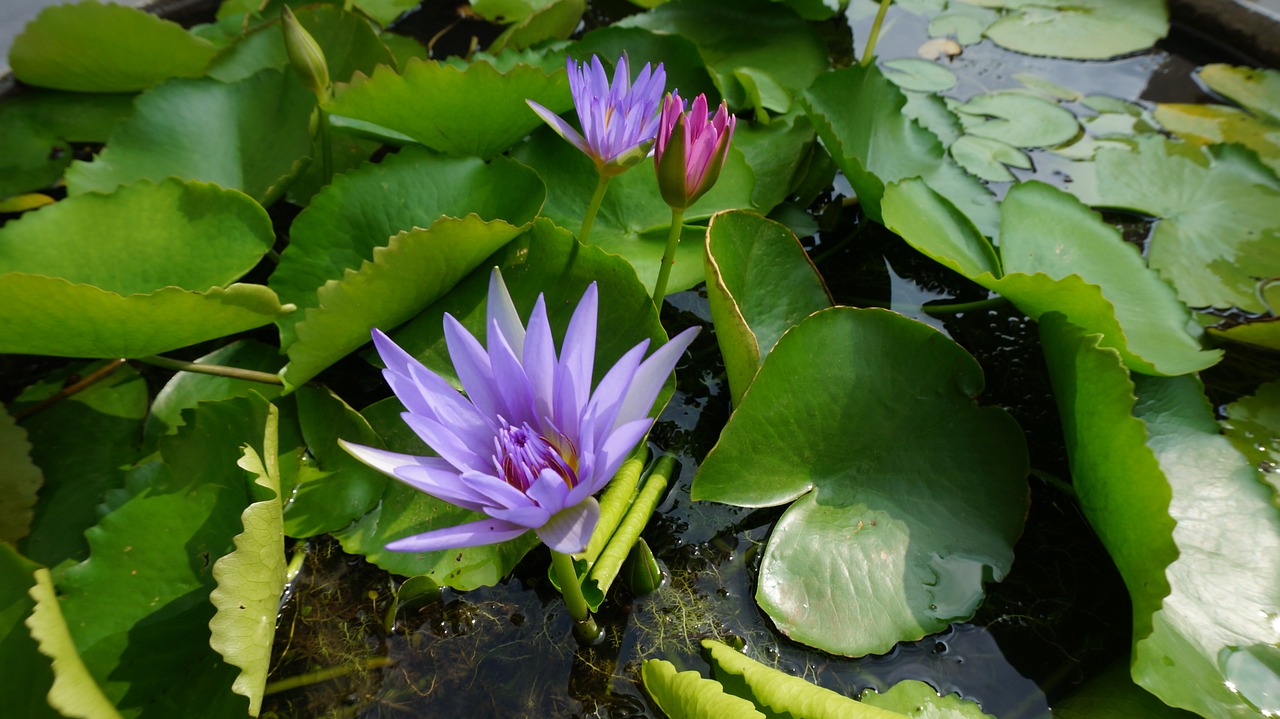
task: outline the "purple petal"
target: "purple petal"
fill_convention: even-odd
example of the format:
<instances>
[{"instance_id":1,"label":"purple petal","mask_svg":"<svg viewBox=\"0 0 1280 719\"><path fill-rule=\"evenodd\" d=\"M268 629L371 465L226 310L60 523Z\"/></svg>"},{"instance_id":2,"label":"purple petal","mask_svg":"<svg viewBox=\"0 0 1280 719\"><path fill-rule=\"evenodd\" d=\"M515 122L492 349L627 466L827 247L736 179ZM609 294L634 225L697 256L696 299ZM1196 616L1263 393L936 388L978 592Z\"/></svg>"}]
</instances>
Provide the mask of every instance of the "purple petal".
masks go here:
<instances>
[{"instance_id":1,"label":"purple petal","mask_svg":"<svg viewBox=\"0 0 1280 719\"><path fill-rule=\"evenodd\" d=\"M516 425L537 421L534 406L532 387L519 360L495 320L490 326L489 355L494 381L495 394L503 406L500 414L510 423Z\"/></svg>"},{"instance_id":2,"label":"purple petal","mask_svg":"<svg viewBox=\"0 0 1280 719\"><path fill-rule=\"evenodd\" d=\"M578 437L578 423L590 395L595 350L598 309L598 286L593 282L584 293L571 318L564 340L554 380L554 421L561 430L571 437Z\"/></svg>"},{"instance_id":3,"label":"purple petal","mask_svg":"<svg viewBox=\"0 0 1280 719\"><path fill-rule=\"evenodd\" d=\"M493 544L513 539L527 532L528 528L498 519L487 518L478 521L432 531L396 540L386 545L387 550L406 552L422 552L455 549Z\"/></svg>"},{"instance_id":4,"label":"purple petal","mask_svg":"<svg viewBox=\"0 0 1280 719\"><path fill-rule=\"evenodd\" d=\"M374 469L412 486L416 489L442 500L473 511L479 511L492 504L488 497L474 489L459 477L458 473L442 459L401 454L347 442L339 439L339 445L357 459Z\"/></svg>"},{"instance_id":5,"label":"purple petal","mask_svg":"<svg viewBox=\"0 0 1280 719\"><path fill-rule=\"evenodd\" d=\"M492 434L488 436L484 445L479 444L472 438L458 436L452 427L445 425L430 417L406 412L401 415L404 422L437 454L460 472L468 470L485 472L492 469L490 458L492 451Z\"/></svg>"},{"instance_id":6,"label":"purple petal","mask_svg":"<svg viewBox=\"0 0 1280 719\"><path fill-rule=\"evenodd\" d=\"M530 529L536 529L547 523L552 516L552 512L542 507L536 506L526 506L508 509L490 509L485 512L492 517Z\"/></svg>"},{"instance_id":7,"label":"purple petal","mask_svg":"<svg viewBox=\"0 0 1280 719\"><path fill-rule=\"evenodd\" d=\"M544 297L540 294L537 299L531 315L525 340L523 367L533 392L535 409L539 421L551 416L553 412L554 375L557 362L553 339L546 310Z\"/></svg>"},{"instance_id":8,"label":"purple petal","mask_svg":"<svg viewBox=\"0 0 1280 719\"><path fill-rule=\"evenodd\" d=\"M566 554L574 554L584 551L599 520L600 510L598 502L592 497L588 497L578 505L563 510L554 516L544 525L536 531L540 539L552 550Z\"/></svg>"},{"instance_id":9,"label":"purple petal","mask_svg":"<svg viewBox=\"0 0 1280 719\"><path fill-rule=\"evenodd\" d=\"M542 471L525 493L541 507L547 509L553 514L567 506L566 498L570 492L563 478L550 469Z\"/></svg>"},{"instance_id":10,"label":"purple petal","mask_svg":"<svg viewBox=\"0 0 1280 719\"><path fill-rule=\"evenodd\" d=\"M583 136L568 123L550 110L531 100L526 100L527 104L560 136L572 144L585 154L591 155L591 150Z\"/></svg>"},{"instance_id":11,"label":"purple petal","mask_svg":"<svg viewBox=\"0 0 1280 719\"><path fill-rule=\"evenodd\" d=\"M449 354L459 379L470 400L483 415L496 416L501 405L494 391L492 371L488 356L482 345L451 315L447 313L444 316L444 332Z\"/></svg>"},{"instance_id":12,"label":"purple petal","mask_svg":"<svg viewBox=\"0 0 1280 719\"><path fill-rule=\"evenodd\" d=\"M609 370L596 387L585 411L579 433L583 441L583 451L594 451L612 429L627 393L635 377L636 372L650 341L645 339L622 356ZM591 440L588 446L587 439Z\"/></svg>"},{"instance_id":13,"label":"purple petal","mask_svg":"<svg viewBox=\"0 0 1280 719\"><path fill-rule=\"evenodd\" d=\"M521 361L525 334L525 330L499 269L495 266L492 270L488 292L486 318L490 326L496 323L507 343L514 352L517 361ZM492 337L488 344L492 345Z\"/></svg>"},{"instance_id":14,"label":"purple petal","mask_svg":"<svg viewBox=\"0 0 1280 719\"><path fill-rule=\"evenodd\" d=\"M662 346L640 365L631 386L615 420L614 427L647 415L663 385L683 353L696 336L700 329L695 327L687 329Z\"/></svg>"}]
</instances>

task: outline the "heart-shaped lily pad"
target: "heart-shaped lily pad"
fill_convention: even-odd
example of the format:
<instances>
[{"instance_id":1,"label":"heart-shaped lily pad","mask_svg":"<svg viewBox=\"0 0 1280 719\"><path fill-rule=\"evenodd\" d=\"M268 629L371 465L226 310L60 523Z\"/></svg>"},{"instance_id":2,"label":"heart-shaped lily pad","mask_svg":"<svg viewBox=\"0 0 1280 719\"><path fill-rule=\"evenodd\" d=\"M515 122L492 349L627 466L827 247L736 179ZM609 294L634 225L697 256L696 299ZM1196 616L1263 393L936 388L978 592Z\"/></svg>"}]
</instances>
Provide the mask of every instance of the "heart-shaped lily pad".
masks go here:
<instances>
[{"instance_id":1,"label":"heart-shaped lily pad","mask_svg":"<svg viewBox=\"0 0 1280 719\"><path fill-rule=\"evenodd\" d=\"M980 3L1005 7L1009 12L986 29L986 36L1002 47L1030 55L1100 60L1148 49L1168 32L1168 12L1164 0L1042 0L1032 3L1010 0Z\"/></svg>"},{"instance_id":2,"label":"heart-shaped lily pad","mask_svg":"<svg viewBox=\"0 0 1280 719\"><path fill-rule=\"evenodd\" d=\"M1027 510L1027 456L1020 428L1001 408L979 408L973 400L984 386L981 370L971 356L936 330L891 312L837 307L817 312L787 332L771 352L695 478L691 497L753 507L791 504L773 529L761 564L757 600L781 630L794 639L834 653L855 656L888 651L897 642L917 639L971 615L983 597L983 582L1004 577Z\"/></svg>"}]
</instances>

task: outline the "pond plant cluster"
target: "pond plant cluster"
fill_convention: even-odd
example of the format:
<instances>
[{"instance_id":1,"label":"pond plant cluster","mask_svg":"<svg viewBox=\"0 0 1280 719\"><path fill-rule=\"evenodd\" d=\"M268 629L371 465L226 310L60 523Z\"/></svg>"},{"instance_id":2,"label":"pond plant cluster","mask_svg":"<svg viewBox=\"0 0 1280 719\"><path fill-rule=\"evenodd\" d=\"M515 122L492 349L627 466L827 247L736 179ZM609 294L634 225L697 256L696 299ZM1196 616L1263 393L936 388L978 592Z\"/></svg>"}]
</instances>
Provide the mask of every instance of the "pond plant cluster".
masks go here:
<instances>
[{"instance_id":1,"label":"pond plant cluster","mask_svg":"<svg viewBox=\"0 0 1280 719\"><path fill-rule=\"evenodd\" d=\"M1001 699L946 656L949 647L982 647L980 625L1050 628L1055 605L1108 605L1084 640L1053 638L1031 652L1093 653L1037 680L1063 717L1264 717L1280 710L1280 91L1280 72L1212 61L1195 68L1196 102L1140 101L1088 73L1149 67L1170 27L1163 0L852 0L648 0L624 7L573 0L477 0L413 38L417 0L295 3L224 0L206 21L188 28L133 8L91 2L48 8L16 39L9 59L19 86L0 103L0 416L0 707L21 717L465 716L876 717L1042 717L1046 694ZM1053 537L1070 533L1093 566L1044 560ZM1018 580L1048 565L1080 572L1057 581Z\"/></svg>"}]
</instances>

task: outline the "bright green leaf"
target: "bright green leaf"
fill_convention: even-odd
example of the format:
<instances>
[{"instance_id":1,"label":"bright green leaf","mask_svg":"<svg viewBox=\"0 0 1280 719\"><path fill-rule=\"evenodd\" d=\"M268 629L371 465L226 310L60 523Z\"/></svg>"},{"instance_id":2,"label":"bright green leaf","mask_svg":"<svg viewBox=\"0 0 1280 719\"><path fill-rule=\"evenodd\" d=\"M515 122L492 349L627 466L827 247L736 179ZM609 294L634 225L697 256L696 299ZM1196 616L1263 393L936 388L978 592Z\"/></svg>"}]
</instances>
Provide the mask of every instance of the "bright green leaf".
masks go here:
<instances>
[{"instance_id":1,"label":"bright green leaf","mask_svg":"<svg viewBox=\"0 0 1280 719\"><path fill-rule=\"evenodd\" d=\"M980 182L946 159L945 150L935 136L904 114L905 96L874 67L855 66L824 74L803 95L809 116L824 144L856 191L862 207L873 220L881 221L881 198L886 184L918 176L932 189L946 197L987 236L995 236L999 216L993 196Z\"/></svg>"},{"instance_id":2,"label":"bright green leaf","mask_svg":"<svg viewBox=\"0 0 1280 719\"><path fill-rule=\"evenodd\" d=\"M1135 648L1132 671L1136 681L1168 704L1216 719L1264 715L1245 699L1266 702L1253 691L1276 679L1275 669L1257 661L1255 647L1280 642L1280 629L1273 620L1280 603L1280 571L1273 559L1280 551L1280 515L1271 503L1272 490L1258 480L1257 470L1222 435L1198 380L1189 376L1171 378L1129 377L1115 352L1098 346L1097 335L1087 335L1055 314L1041 318L1042 340L1063 422L1074 483L1083 511L1117 564L1133 603Z\"/></svg>"},{"instance_id":3,"label":"bright green leaf","mask_svg":"<svg viewBox=\"0 0 1280 719\"><path fill-rule=\"evenodd\" d=\"M0 104L0 198L49 187L55 184L74 158L70 142L105 142L116 122L132 111L132 96L125 94L93 95L32 89L7 97Z\"/></svg>"},{"instance_id":4,"label":"bright green leaf","mask_svg":"<svg viewBox=\"0 0 1280 719\"><path fill-rule=\"evenodd\" d=\"M983 713L980 706L955 694L940 696L930 685L913 679L896 682L889 690L881 693L869 689L863 692L861 701L870 705L899 712L913 719L996 719L990 715Z\"/></svg>"},{"instance_id":5,"label":"bright green leaf","mask_svg":"<svg viewBox=\"0 0 1280 719\"><path fill-rule=\"evenodd\" d=\"M1039 0L1035 3L1013 2L989 3L1006 6L1009 11L985 30L987 37L1004 48L1031 55L1090 60L1100 60L1145 50L1151 47L1168 33L1168 13L1164 0L1127 0L1121 3L1110 0Z\"/></svg>"},{"instance_id":6,"label":"bright green leaf","mask_svg":"<svg viewBox=\"0 0 1280 719\"><path fill-rule=\"evenodd\" d=\"M133 115L116 126L103 151L91 162L74 162L66 174L69 193L106 192L144 178L158 182L170 176L215 183L225 188L241 190L265 205L272 202L307 161L312 145L309 125L316 98L290 73L268 69L234 83L222 83L210 78L172 80L138 97Z\"/></svg>"},{"instance_id":7,"label":"bright green leaf","mask_svg":"<svg viewBox=\"0 0 1280 719\"><path fill-rule=\"evenodd\" d=\"M1076 180L1068 189L1090 205L1133 210L1159 218L1149 240L1148 259L1149 265L1174 285L1180 298L1190 307L1235 307L1254 312L1264 310L1257 292L1258 279L1280 275L1280 181L1246 149L1233 146L1202 148L1153 136L1134 138L1135 150L1105 149L1098 151L1095 165L1085 165L1071 174Z\"/></svg>"},{"instance_id":8,"label":"bright green leaf","mask_svg":"<svg viewBox=\"0 0 1280 719\"><path fill-rule=\"evenodd\" d=\"M846 656L878 653L946 627L953 620L970 616L983 597L983 582L1006 574L1027 506L1026 457L1020 430L1002 409L977 407L974 400L984 385L981 371L970 355L932 328L886 311L834 308L816 313L787 332L774 348L693 481L692 498L755 507L792 503L774 527L762 561L757 599L779 629L794 639Z\"/></svg>"},{"instance_id":9,"label":"bright green leaf","mask_svg":"<svg viewBox=\"0 0 1280 719\"><path fill-rule=\"evenodd\" d=\"M151 293L124 296L88 285L72 283L63 279L14 272L0 275L0 352L79 357L145 357L262 326L293 308L281 306L275 294L261 285L237 284L196 293L169 286Z\"/></svg>"},{"instance_id":10,"label":"bright green leaf","mask_svg":"<svg viewBox=\"0 0 1280 719\"><path fill-rule=\"evenodd\" d=\"M567 77L563 72L547 73L536 67L519 65L506 72L500 72L487 62L475 62L464 70L437 62L411 60L399 75L382 65L367 77L357 75L350 84L340 85L329 110L335 114L371 122L404 134L433 149L454 156L470 155L488 158L501 152L541 125L542 121L525 103L527 97L558 113L567 110L572 106Z\"/></svg>"},{"instance_id":11,"label":"bright green leaf","mask_svg":"<svg viewBox=\"0 0 1280 719\"><path fill-rule=\"evenodd\" d=\"M783 333L812 313L830 306L832 301L823 280L794 235L784 226L755 214L746 212L727 212L714 216L708 229L704 255L708 299L735 406L739 404L764 358Z\"/></svg>"},{"instance_id":12,"label":"bright green leaf","mask_svg":"<svg viewBox=\"0 0 1280 719\"><path fill-rule=\"evenodd\" d=\"M15 272L64 279L74 284L86 284L121 295L145 294L167 287L200 292L230 284L252 269L273 245L275 235L264 209L243 194L208 184L168 179L156 185L146 180L119 188L110 195L90 194L70 197L0 227L0 274Z\"/></svg>"},{"instance_id":13,"label":"bright green leaf","mask_svg":"<svg viewBox=\"0 0 1280 719\"><path fill-rule=\"evenodd\" d=\"M641 676L646 691L662 713L672 719L765 719L765 715L759 712L750 701L726 693L718 682L704 678L696 671L677 672L674 665L664 660L650 659L644 662L641 668Z\"/></svg>"},{"instance_id":14,"label":"bright green leaf","mask_svg":"<svg viewBox=\"0 0 1280 719\"><path fill-rule=\"evenodd\" d=\"M0 684L0 701L6 710L25 719L57 719L62 716L49 705L46 697L54 679L49 658L39 653L38 646L23 621L30 616L36 602L27 593L36 583L35 573L41 566L22 556L10 545L0 542L0 666L5 667L6 681Z\"/></svg>"},{"instance_id":15,"label":"bright green leaf","mask_svg":"<svg viewBox=\"0 0 1280 719\"><path fill-rule=\"evenodd\" d=\"M63 716L79 719L120 719L120 715L113 706L112 700L105 695L84 663L75 645L48 570L41 567L34 572L35 582L29 591L36 604L26 622L32 637L38 642L40 652L52 660L54 678L48 693L48 703Z\"/></svg>"},{"instance_id":16,"label":"bright green leaf","mask_svg":"<svg viewBox=\"0 0 1280 719\"><path fill-rule=\"evenodd\" d=\"M170 77L193 77L201 75L216 51L212 44L188 33L179 25L142 10L115 4L83 2L73 5L46 7L14 41L9 58L15 76L24 83L57 89L87 92L130 92L146 89Z\"/></svg>"},{"instance_id":17,"label":"bright green leaf","mask_svg":"<svg viewBox=\"0 0 1280 719\"><path fill-rule=\"evenodd\" d=\"M26 429L16 423L4 406L0 404L0 465L6 469L0 477L0 543L15 544L30 533L33 516L33 508L37 500L37 492L45 481L40 468L32 462L31 447Z\"/></svg>"},{"instance_id":18,"label":"bright green leaf","mask_svg":"<svg viewBox=\"0 0 1280 719\"><path fill-rule=\"evenodd\" d=\"M278 444L278 412L268 404L261 452L249 443L242 447L243 455L236 465L254 477L252 495L257 498L239 515L243 531L233 538L235 549L214 562L212 575L217 584L208 598L218 610L208 624L211 634L210 645L227 663L242 669L232 686L233 691L250 699L249 715L258 716L271 660L276 621L285 582L284 538L279 468L277 464Z\"/></svg>"},{"instance_id":19,"label":"bright green leaf","mask_svg":"<svg viewBox=\"0 0 1280 719\"><path fill-rule=\"evenodd\" d=\"M1080 126L1073 114L1055 103L1035 96L1011 92L979 95L954 108L961 120L967 134L1000 141L1019 148L1050 147L1068 142L1080 132Z\"/></svg>"}]
</instances>

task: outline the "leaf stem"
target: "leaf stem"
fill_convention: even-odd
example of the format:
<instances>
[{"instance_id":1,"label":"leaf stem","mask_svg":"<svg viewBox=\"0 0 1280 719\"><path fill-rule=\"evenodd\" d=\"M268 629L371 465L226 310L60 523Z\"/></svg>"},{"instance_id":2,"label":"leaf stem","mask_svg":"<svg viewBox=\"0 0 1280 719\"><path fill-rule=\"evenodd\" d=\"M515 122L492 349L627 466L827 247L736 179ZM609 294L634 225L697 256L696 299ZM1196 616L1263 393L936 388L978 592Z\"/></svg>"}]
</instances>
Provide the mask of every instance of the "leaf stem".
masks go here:
<instances>
[{"instance_id":1,"label":"leaf stem","mask_svg":"<svg viewBox=\"0 0 1280 719\"><path fill-rule=\"evenodd\" d=\"M604 197L611 177L600 172L598 182L587 208L578 235L578 241L585 245Z\"/></svg>"},{"instance_id":2,"label":"leaf stem","mask_svg":"<svg viewBox=\"0 0 1280 719\"><path fill-rule=\"evenodd\" d=\"M158 356L138 357L135 361L175 371L183 371L211 375L275 385L283 385L283 381L278 375L269 373L222 365L189 362Z\"/></svg>"},{"instance_id":3,"label":"leaf stem","mask_svg":"<svg viewBox=\"0 0 1280 719\"><path fill-rule=\"evenodd\" d=\"M1009 300L1003 296L997 295L983 300L961 303L949 303L933 305L923 305L919 308L928 314L935 315L957 314L968 312L990 309L1008 304Z\"/></svg>"},{"instance_id":4,"label":"leaf stem","mask_svg":"<svg viewBox=\"0 0 1280 719\"><path fill-rule=\"evenodd\" d=\"M14 411L12 417L16 423L52 405L85 389L110 375L125 365L126 359L114 359L73 384L63 388L55 394L20 410Z\"/></svg>"},{"instance_id":5,"label":"leaf stem","mask_svg":"<svg viewBox=\"0 0 1280 719\"><path fill-rule=\"evenodd\" d=\"M655 307L661 308L666 292L670 271L675 261L674 254L679 241L683 222L684 210L672 208L672 216L671 227L662 259L653 297Z\"/></svg>"},{"instance_id":6,"label":"leaf stem","mask_svg":"<svg viewBox=\"0 0 1280 719\"><path fill-rule=\"evenodd\" d=\"M332 184L334 172L333 167L333 155L329 113L321 107L318 106L317 141L320 146L322 178L325 186Z\"/></svg>"},{"instance_id":7,"label":"leaf stem","mask_svg":"<svg viewBox=\"0 0 1280 719\"><path fill-rule=\"evenodd\" d=\"M362 662L356 662L340 666L328 668L271 682L265 686L264 695L270 695L281 692L327 681L360 671L365 671L380 668L394 664L394 660L389 657L372 657Z\"/></svg>"},{"instance_id":8,"label":"leaf stem","mask_svg":"<svg viewBox=\"0 0 1280 719\"><path fill-rule=\"evenodd\" d=\"M1077 493L1071 484L1047 472L1033 467L1029 471L1030 474L1038 478L1049 486L1073 498L1077 498Z\"/></svg>"},{"instance_id":9,"label":"leaf stem","mask_svg":"<svg viewBox=\"0 0 1280 719\"><path fill-rule=\"evenodd\" d=\"M575 621L574 628L575 635L581 644L588 646L597 644L603 636L603 632L591 615L587 602L582 593L581 584L574 567L573 560L570 555L551 550L552 563L560 589L570 614Z\"/></svg>"},{"instance_id":10,"label":"leaf stem","mask_svg":"<svg viewBox=\"0 0 1280 719\"><path fill-rule=\"evenodd\" d=\"M865 68L870 65L874 58L874 52L885 15L892 0L881 0L879 8L868 35L868 39L860 65Z\"/></svg>"}]
</instances>

